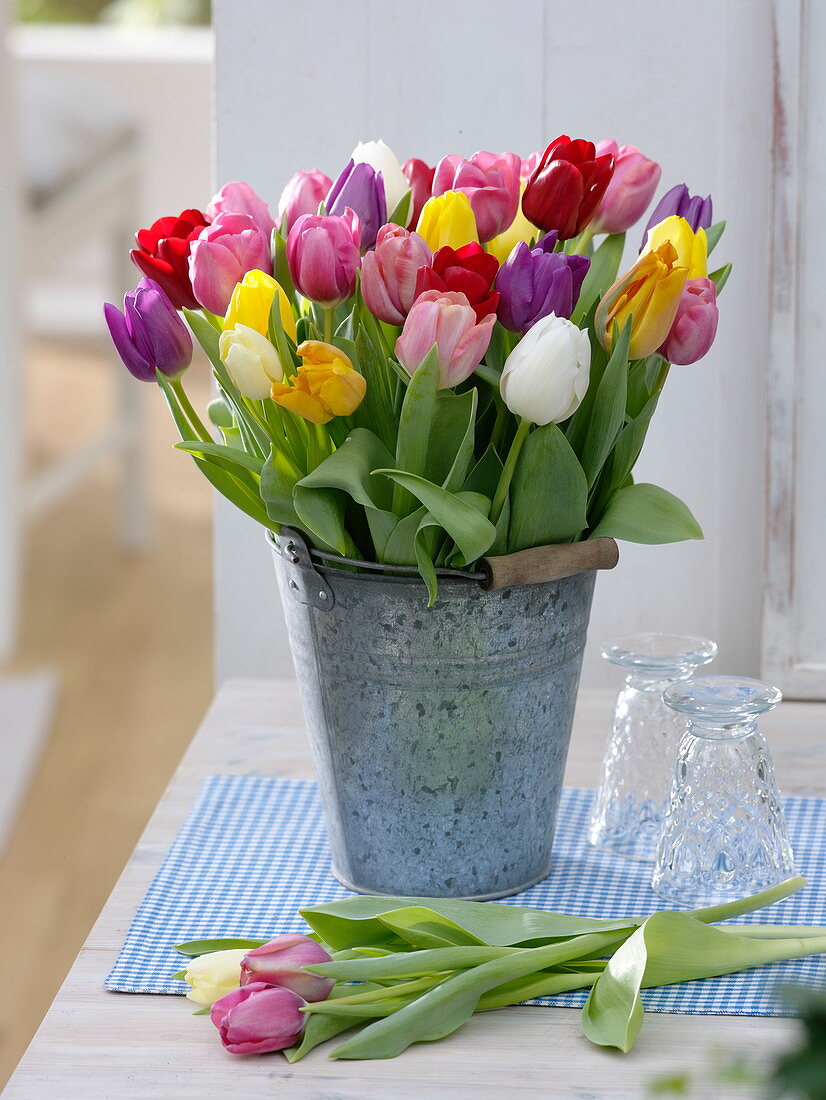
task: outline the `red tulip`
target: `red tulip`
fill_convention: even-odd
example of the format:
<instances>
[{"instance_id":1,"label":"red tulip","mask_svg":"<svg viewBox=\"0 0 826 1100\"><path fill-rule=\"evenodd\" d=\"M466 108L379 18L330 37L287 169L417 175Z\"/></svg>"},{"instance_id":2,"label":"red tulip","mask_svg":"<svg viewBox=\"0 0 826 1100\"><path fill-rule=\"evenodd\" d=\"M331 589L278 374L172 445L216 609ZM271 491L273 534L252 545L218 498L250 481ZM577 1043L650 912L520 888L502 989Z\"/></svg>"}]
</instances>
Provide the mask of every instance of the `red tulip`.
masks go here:
<instances>
[{"instance_id":1,"label":"red tulip","mask_svg":"<svg viewBox=\"0 0 826 1100\"><path fill-rule=\"evenodd\" d=\"M522 210L529 221L546 232L557 230L561 241L575 237L586 227L595 213L612 177L615 158L609 153L597 156L594 144L583 139L572 140L563 134L553 141L544 152L538 166L529 179L522 200Z\"/></svg>"},{"instance_id":2,"label":"red tulip","mask_svg":"<svg viewBox=\"0 0 826 1100\"><path fill-rule=\"evenodd\" d=\"M408 220L407 227L412 229L417 226L421 210L430 197L435 168L428 166L423 160L416 158L410 158L402 166L402 170L410 185L412 196L410 215Z\"/></svg>"},{"instance_id":3,"label":"red tulip","mask_svg":"<svg viewBox=\"0 0 826 1100\"><path fill-rule=\"evenodd\" d=\"M496 314L500 293L491 288L499 267L495 257L486 253L480 244L472 242L456 250L446 245L435 252L431 267L420 267L417 274L414 299L427 291L436 290L441 292L452 291L464 294L473 308L480 323L490 313Z\"/></svg>"},{"instance_id":4,"label":"red tulip","mask_svg":"<svg viewBox=\"0 0 826 1100\"><path fill-rule=\"evenodd\" d=\"M138 248L130 253L132 260L145 276L154 280L165 292L176 308L188 307L195 309L200 307L192 291L188 264L191 244L208 223L203 213L195 209L186 209L178 216L163 217L154 222L150 228L139 230L136 235Z\"/></svg>"}]
</instances>

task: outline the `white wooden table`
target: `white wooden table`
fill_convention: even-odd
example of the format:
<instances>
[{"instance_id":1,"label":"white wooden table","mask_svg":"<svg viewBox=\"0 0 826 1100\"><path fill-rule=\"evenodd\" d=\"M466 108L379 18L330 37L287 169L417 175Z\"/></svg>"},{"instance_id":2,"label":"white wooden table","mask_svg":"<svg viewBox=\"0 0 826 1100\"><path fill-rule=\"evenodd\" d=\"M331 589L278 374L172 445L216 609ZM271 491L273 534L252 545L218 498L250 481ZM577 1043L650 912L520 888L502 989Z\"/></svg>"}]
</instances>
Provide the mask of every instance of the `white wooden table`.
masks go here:
<instances>
[{"instance_id":1,"label":"white wooden table","mask_svg":"<svg viewBox=\"0 0 826 1100\"><path fill-rule=\"evenodd\" d=\"M711 1082L709 1066L741 1053L759 1065L787 1044L796 1025L788 1019L649 1014L635 1049L627 1057L596 1048L581 1037L578 1011L558 1008L523 1007L482 1014L445 1041L417 1046L390 1061L338 1062L327 1059L323 1046L292 1067L279 1055L242 1058L225 1054L207 1017L191 1017L192 1003L180 997L105 992L102 982L114 962L136 908L192 804L204 776L215 773L313 775L294 681L236 681L227 683L219 693L50 1010L3 1094L5 1100L145 1100L215 1100L219 1098L284 1095L342 1100L412 1100L520 1096L595 1098L643 1098L652 1080L688 1070L694 1075L698 1097L754 1096L754 1085L739 1092ZM826 704L786 704L764 722L774 748L781 785L786 792L822 794L826 791ZM566 781L569 785L592 786L596 780L613 698L605 693L582 693L577 714Z\"/></svg>"}]
</instances>

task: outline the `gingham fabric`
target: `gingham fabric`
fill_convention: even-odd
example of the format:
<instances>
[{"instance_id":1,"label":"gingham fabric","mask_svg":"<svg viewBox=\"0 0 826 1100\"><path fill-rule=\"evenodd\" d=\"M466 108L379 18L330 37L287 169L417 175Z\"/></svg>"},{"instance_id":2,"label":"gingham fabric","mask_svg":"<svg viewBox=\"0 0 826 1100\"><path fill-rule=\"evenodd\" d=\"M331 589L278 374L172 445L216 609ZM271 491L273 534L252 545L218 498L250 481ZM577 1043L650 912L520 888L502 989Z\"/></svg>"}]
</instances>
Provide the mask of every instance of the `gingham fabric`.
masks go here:
<instances>
[{"instance_id":1,"label":"gingham fabric","mask_svg":"<svg viewBox=\"0 0 826 1100\"><path fill-rule=\"evenodd\" d=\"M213 776L206 779L199 796L135 916L118 960L104 983L110 991L181 994L189 987L170 977L186 963L171 945L188 940L222 936L265 938L281 932L307 931L297 909L350 896L332 876L318 791L313 781L249 776ZM517 896L493 904L518 904L571 914L600 917L643 916L666 906L650 889L651 865L631 862L599 852L587 844L587 822L593 791L567 788L563 790L550 878ZM776 1016L792 1014L777 990L792 983L826 987L826 957L815 957L758 968L749 972L643 992L646 1009L672 1013ZM810 880L804 890L769 909L739 920L826 926L826 800L789 797L784 805L799 872ZM529 1003L578 1007L584 1003L585 993L570 993Z\"/></svg>"}]
</instances>

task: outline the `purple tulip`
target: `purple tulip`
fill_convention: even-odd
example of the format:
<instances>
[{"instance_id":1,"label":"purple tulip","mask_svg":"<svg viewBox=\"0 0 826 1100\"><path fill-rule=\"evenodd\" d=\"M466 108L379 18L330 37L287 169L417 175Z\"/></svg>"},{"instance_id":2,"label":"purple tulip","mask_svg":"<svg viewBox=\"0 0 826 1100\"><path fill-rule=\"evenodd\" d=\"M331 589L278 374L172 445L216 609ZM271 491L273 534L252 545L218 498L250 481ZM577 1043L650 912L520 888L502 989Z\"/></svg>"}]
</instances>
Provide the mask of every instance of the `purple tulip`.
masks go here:
<instances>
[{"instance_id":1,"label":"purple tulip","mask_svg":"<svg viewBox=\"0 0 826 1100\"><path fill-rule=\"evenodd\" d=\"M189 270L194 295L201 306L214 314L223 316L227 310L235 287L250 270L270 271L272 266L269 234L260 229L250 215L241 213L220 213L212 223L204 228L196 240L192 242L189 259Z\"/></svg>"},{"instance_id":2,"label":"purple tulip","mask_svg":"<svg viewBox=\"0 0 826 1100\"><path fill-rule=\"evenodd\" d=\"M135 290L125 294L123 312L109 302L104 305L104 316L117 352L132 375L141 381L156 382L156 370L171 378L175 378L183 372L191 361L193 346L189 331L165 293L154 280L143 277Z\"/></svg>"},{"instance_id":3,"label":"purple tulip","mask_svg":"<svg viewBox=\"0 0 826 1100\"><path fill-rule=\"evenodd\" d=\"M227 994L210 1007L211 1020L219 1031L221 1041L228 1052L234 1054L266 1053L281 1050L293 1045L302 1034L307 1019L301 1010L306 1004L302 997L287 988L267 985L263 982L253 982Z\"/></svg>"},{"instance_id":4,"label":"purple tulip","mask_svg":"<svg viewBox=\"0 0 826 1100\"><path fill-rule=\"evenodd\" d=\"M365 162L355 164L352 158L332 186L326 200L327 214L342 216L347 208L352 209L358 217L361 232L360 245L362 253L374 246L378 231L387 221L386 197L382 175Z\"/></svg>"},{"instance_id":5,"label":"purple tulip","mask_svg":"<svg viewBox=\"0 0 826 1100\"><path fill-rule=\"evenodd\" d=\"M715 338L719 316L716 300L716 286L709 278L698 278L685 282L676 316L666 339L659 350L666 360L677 365L689 365L699 360L708 352Z\"/></svg>"},{"instance_id":6,"label":"purple tulip","mask_svg":"<svg viewBox=\"0 0 826 1100\"><path fill-rule=\"evenodd\" d=\"M578 254L570 255L554 252L558 234L552 230L539 240L532 249L524 242L518 243L497 275L495 288L500 294L498 317L503 326L513 332L524 334L538 321L552 313L559 317L569 319L578 299L584 278L590 266L590 258Z\"/></svg>"},{"instance_id":7,"label":"purple tulip","mask_svg":"<svg viewBox=\"0 0 826 1100\"><path fill-rule=\"evenodd\" d=\"M336 981L310 973L303 967L331 961L330 955L315 941L299 933L281 934L261 947L248 951L241 963L241 986L258 982L290 989L308 1002L317 1002L327 999Z\"/></svg>"},{"instance_id":8,"label":"purple tulip","mask_svg":"<svg viewBox=\"0 0 826 1100\"><path fill-rule=\"evenodd\" d=\"M357 273L361 264L359 220L349 207L342 216L303 215L296 221L287 238L286 251L291 278L294 285L304 297L330 309L352 296L355 290Z\"/></svg>"},{"instance_id":9,"label":"purple tulip","mask_svg":"<svg viewBox=\"0 0 826 1100\"><path fill-rule=\"evenodd\" d=\"M640 248L644 248L649 229L671 216L676 215L684 218L695 232L699 228L708 229L712 222L712 200L710 194L704 198L697 196L691 196L685 182L672 188L660 199L647 223Z\"/></svg>"}]
</instances>

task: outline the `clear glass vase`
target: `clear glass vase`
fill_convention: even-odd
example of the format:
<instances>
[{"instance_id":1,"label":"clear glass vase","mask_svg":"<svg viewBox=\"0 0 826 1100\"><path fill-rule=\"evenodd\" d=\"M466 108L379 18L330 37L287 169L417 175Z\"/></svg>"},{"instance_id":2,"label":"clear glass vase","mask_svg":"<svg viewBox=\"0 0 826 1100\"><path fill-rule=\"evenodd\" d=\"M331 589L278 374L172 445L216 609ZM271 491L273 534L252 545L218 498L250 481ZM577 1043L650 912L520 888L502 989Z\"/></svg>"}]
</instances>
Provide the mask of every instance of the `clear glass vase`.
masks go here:
<instances>
[{"instance_id":1,"label":"clear glass vase","mask_svg":"<svg viewBox=\"0 0 826 1100\"><path fill-rule=\"evenodd\" d=\"M680 745L668 808L663 823L652 882L653 889L663 898L683 906L710 905L771 887L795 872L770 750L756 723L757 716L774 708L782 698L779 690L760 681L720 676L673 684L664 692L664 701L675 713L686 716L689 724Z\"/></svg>"},{"instance_id":2,"label":"clear glass vase","mask_svg":"<svg viewBox=\"0 0 826 1100\"><path fill-rule=\"evenodd\" d=\"M713 641L693 636L650 633L624 637L602 646L602 656L627 671L626 682L617 699L612 730L604 758L602 779L594 801L588 838L593 845L630 859L653 862L672 779L677 749L686 725L685 719L663 703L661 694L670 683L691 677L695 669L712 661L718 649Z\"/></svg>"}]
</instances>

